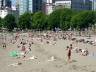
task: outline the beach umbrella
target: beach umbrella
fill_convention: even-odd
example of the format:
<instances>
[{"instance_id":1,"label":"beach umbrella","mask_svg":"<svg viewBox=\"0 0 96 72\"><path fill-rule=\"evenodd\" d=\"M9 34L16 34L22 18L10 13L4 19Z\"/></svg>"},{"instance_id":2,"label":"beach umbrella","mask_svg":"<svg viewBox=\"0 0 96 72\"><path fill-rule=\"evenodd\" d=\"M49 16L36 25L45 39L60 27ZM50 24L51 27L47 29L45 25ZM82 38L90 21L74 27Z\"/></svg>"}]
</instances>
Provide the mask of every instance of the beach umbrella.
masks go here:
<instances>
[{"instance_id":1,"label":"beach umbrella","mask_svg":"<svg viewBox=\"0 0 96 72\"><path fill-rule=\"evenodd\" d=\"M12 57L17 57L19 54L19 52L17 51L12 51L8 54Z\"/></svg>"}]
</instances>

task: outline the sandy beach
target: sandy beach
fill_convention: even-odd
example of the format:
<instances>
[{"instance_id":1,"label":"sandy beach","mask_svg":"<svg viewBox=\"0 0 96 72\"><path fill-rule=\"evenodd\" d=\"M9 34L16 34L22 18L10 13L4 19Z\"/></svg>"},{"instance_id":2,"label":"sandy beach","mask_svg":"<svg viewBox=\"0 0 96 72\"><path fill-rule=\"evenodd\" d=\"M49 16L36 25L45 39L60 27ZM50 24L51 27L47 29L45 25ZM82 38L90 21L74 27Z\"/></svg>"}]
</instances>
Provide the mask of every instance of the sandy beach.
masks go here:
<instances>
[{"instance_id":1,"label":"sandy beach","mask_svg":"<svg viewBox=\"0 0 96 72\"><path fill-rule=\"evenodd\" d=\"M90 44L79 42L80 43L68 40L59 39L55 41L50 41L52 42L48 44L43 41L44 42L41 42L37 40L33 39L34 44L31 44L31 51L30 51L27 53L25 58L23 58L11 57L9 54L11 51L16 50L20 51L20 48L17 48L17 44L18 46L20 42L20 36L15 43L16 44L10 43L7 44L7 47L8 48L4 49L1 44L0 49L0 72L96 72L96 46ZM72 52L71 63L68 63L67 60L67 53L66 46L70 45L71 43L73 44L73 48L77 47L83 49L87 48L89 52L89 55L87 56L83 56L78 53L76 53L73 49ZM77 39L82 38L83 38L87 40L89 38L85 37L79 37L80 36L76 37ZM92 36L89 40L95 40L96 36ZM30 41L31 39L26 36L26 37L23 38ZM19 65L16 63L20 62L21 64ZM55 42L56 42L56 44L52 44ZM26 47L28 47L27 44ZM7 39L6 42L8 41Z\"/></svg>"}]
</instances>

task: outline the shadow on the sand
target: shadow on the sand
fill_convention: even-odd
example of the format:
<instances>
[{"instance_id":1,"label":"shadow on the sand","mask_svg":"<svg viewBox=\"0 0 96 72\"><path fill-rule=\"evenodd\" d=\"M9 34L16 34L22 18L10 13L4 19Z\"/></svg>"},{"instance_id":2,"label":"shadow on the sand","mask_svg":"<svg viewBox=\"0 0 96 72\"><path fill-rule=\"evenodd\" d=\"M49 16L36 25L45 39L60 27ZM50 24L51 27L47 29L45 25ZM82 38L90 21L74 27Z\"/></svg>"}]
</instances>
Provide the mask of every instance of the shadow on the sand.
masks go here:
<instances>
[{"instance_id":1,"label":"shadow on the sand","mask_svg":"<svg viewBox=\"0 0 96 72\"><path fill-rule=\"evenodd\" d=\"M69 62L66 62L66 65L69 64L77 62L76 60L73 60Z\"/></svg>"}]
</instances>

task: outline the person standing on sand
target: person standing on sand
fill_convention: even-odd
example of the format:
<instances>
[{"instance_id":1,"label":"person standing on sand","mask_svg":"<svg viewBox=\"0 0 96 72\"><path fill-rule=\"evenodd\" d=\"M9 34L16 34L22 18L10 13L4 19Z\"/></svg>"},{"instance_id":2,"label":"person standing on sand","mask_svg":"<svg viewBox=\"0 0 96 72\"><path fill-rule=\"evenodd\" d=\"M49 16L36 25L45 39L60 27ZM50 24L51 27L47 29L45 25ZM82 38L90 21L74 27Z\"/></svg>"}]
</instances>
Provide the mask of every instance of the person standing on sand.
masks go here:
<instances>
[{"instance_id":1,"label":"person standing on sand","mask_svg":"<svg viewBox=\"0 0 96 72\"><path fill-rule=\"evenodd\" d=\"M71 60L71 55L72 45L71 47L67 46L68 54L67 52L68 62L72 61Z\"/></svg>"}]
</instances>

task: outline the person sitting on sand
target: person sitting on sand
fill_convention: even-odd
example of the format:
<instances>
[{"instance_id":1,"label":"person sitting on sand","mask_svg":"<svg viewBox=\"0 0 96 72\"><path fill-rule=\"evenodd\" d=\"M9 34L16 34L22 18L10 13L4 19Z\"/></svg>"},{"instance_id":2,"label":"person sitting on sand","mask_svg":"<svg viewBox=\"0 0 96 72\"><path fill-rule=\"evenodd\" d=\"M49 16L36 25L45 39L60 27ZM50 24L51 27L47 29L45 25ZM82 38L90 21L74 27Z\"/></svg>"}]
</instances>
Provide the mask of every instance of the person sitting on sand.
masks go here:
<instances>
[{"instance_id":1,"label":"person sitting on sand","mask_svg":"<svg viewBox=\"0 0 96 72\"><path fill-rule=\"evenodd\" d=\"M47 39L46 43L49 44L50 43Z\"/></svg>"},{"instance_id":2,"label":"person sitting on sand","mask_svg":"<svg viewBox=\"0 0 96 72\"><path fill-rule=\"evenodd\" d=\"M6 43L3 43L3 48L6 48Z\"/></svg>"},{"instance_id":3,"label":"person sitting on sand","mask_svg":"<svg viewBox=\"0 0 96 72\"><path fill-rule=\"evenodd\" d=\"M29 43L29 47L31 47L31 43Z\"/></svg>"},{"instance_id":4,"label":"person sitting on sand","mask_svg":"<svg viewBox=\"0 0 96 72\"><path fill-rule=\"evenodd\" d=\"M81 55L83 56L87 56L89 53L87 49L86 50L82 49L82 51Z\"/></svg>"},{"instance_id":5,"label":"person sitting on sand","mask_svg":"<svg viewBox=\"0 0 96 72\"><path fill-rule=\"evenodd\" d=\"M70 43L70 48L74 49L73 48L73 45L71 44Z\"/></svg>"}]
</instances>

